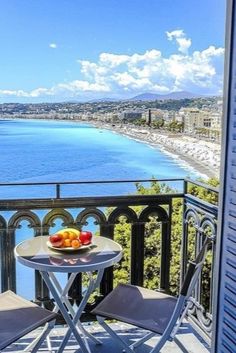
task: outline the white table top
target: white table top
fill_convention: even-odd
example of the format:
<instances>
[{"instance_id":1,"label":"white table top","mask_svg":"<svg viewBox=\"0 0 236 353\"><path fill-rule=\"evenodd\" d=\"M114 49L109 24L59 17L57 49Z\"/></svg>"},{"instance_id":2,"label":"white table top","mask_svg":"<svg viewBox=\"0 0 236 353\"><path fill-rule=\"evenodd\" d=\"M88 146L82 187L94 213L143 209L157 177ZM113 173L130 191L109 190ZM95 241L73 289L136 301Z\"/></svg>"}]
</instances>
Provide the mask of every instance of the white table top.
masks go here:
<instances>
[{"instance_id":1,"label":"white table top","mask_svg":"<svg viewBox=\"0 0 236 353\"><path fill-rule=\"evenodd\" d=\"M59 250L52 250L47 246L48 236L39 236L23 241L15 247L15 258L22 264L39 271L56 272L65 272L69 273L78 272L87 272L102 269L113 265L121 259L122 255L122 249L120 245L112 240L101 236L93 236L91 247L84 249L77 249L71 252L63 252Z\"/></svg>"}]
</instances>

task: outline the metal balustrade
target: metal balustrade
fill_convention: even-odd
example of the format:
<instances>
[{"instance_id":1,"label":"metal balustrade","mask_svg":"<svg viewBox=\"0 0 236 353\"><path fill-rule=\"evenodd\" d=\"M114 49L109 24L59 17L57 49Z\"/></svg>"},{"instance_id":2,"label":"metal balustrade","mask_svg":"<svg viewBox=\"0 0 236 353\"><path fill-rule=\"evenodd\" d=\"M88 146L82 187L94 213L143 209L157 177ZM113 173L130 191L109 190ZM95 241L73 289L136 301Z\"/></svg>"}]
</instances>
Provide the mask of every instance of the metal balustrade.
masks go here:
<instances>
[{"instance_id":1,"label":"metal balustrade","mask_svg":"<svg viewBox=\"0 0 236 353\"><path fill-rule=\"evenodd\" d=\"M16 265L13 252L16 240L16 233L23 221L27 222L28 228L33 230L34 236L47 235L53 232L57 220L61 221L63 227L77 227L81 228L86 225L89 219L93 219L93 223L97 226L99 235L114 239L117 225L122 216L130 227L130 267L129 280L132 284L143 285L145 273L144 267L146 226L150 221L151 216L156 218L160 232L160 283L160 289L166 292L170 291L173 229L172 218L175 199L181 202L183 210L183 216L181 220L182 234L180 261L180 279L183 278L191 251L197 251L205 236L216 235L217 227L217 201L213 204L202 200L188 192L191 185L203 188L205 192L214 194L217 200L218 190L212 187L188 180L180 179L152 180L132 180L67 182L59 183L55 182L47 183L10 183L0 184L0 193L5 187L14 189L16 196L18 188L29 188L36 187L42 190L39 195L44 195L43 190L45 186L52 189L52 197L24 198L20 197L16 198L5 197L0 199L1 285L1 291L9 289L16 291ZM102 196L80 196L76 190L74 195L63 195L62 187L68 185L82 188L101 184L106 185L109 191L109 185L116 183L156 183L179 183L181 190L173 190L164 194L140 195L142 194ZM210 337L212 326L211 308L212 304L212 280L214 268L214 256L215 248L213 244L207 270L203 274L194 293L194 302L189 314L196 324ZM109 268L105 272L100 288L100 293L95 297L94 301L87 310L87 319L91 319L89 312L94 305L113 289L113 268ZM34 288L35 296L34 300L42 302L48 307L52 307L52 302L47 288L36 271ZM71 300L76 303L81 300L83 282L79 274L70 292ZM209 290L210 298L203 298L202 294L203 290ZM39 210L43 210L43 215L39 215Z\"/></svg>"}]
</instances>

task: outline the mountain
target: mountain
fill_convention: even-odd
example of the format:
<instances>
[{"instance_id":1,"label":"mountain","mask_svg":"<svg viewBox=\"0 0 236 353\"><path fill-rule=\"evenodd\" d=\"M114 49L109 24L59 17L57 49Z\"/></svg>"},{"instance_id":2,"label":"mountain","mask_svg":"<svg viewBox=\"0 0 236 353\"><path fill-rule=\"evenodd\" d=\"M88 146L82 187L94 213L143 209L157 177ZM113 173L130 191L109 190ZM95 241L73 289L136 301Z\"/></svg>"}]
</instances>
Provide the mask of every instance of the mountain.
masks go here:
<instances>
[{"instance_id":1,"label":"mountain","mask_svg":"<svg viewBox=\"0 0 236 353\"><path fill-rule=\"evenodd\" d=\"M173 99L177 100L182 99L186 99L199 98L204 96L200 94L191 93L193 92L184 91L180 91L178 92L173 92L169 94L164 95L165 98L163 99Z\"/></svg>"},{"instance_id":2,"label":"mountain","mask_svg":"<svg viewBox=\"0 0 236 353\"><path fill-rule=\"evenodd\" d=\"M185 98L189 99L202 97L204 95L200 95L185 91L181 91L177 92L172 92L168 94L163 94L145 93L141 94L127 100L132 101L139 101L158 100L167 100L171 99L176 100L185 99Z\"/></svg>"},{"instance_id":3,"label":"mountain","mask_svg":"<svg viewBox=\"0 0 236 353\"><path fill-rule=\"evenodd\" d=\"M162 99L162 95L158 94L150 93L145 93L138 95L132 98L126 100L133 101L139 101L137 100L141 101L156 100Z\"/></svg>"},{"instance_id":4,"label":"mountain","mask_svg":"<svg viewBox=\"0 0 236 353\"><path fill-rule=\"evenodd\" d=\"M94 99L87 101L90 103L109 102L114 102L119 101L122 99L113 98L105 97L103 98Z\"/></svg>"}]
</instances>

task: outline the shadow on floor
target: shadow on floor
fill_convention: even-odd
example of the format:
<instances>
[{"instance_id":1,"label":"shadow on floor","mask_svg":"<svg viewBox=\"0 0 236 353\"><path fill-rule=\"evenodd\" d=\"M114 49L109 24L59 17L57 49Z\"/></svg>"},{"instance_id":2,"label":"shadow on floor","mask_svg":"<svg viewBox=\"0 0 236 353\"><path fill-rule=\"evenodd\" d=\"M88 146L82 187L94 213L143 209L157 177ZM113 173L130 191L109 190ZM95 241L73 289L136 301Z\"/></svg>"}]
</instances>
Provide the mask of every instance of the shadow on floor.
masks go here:
<instances>
[{"instance_id":1,"label":"shadow on floor","mask_svg":"<svg viewBox=\"0 0 236 353\"><path fill-rule=\"evenodd\" d=\"M176 342L168 342L160 352L167 353L210 353L206 346L202 344L201 340L196 335L189 324L183 324L178 333ZM122 349L107 333L103 331L99 325L94 324L86 326L86 329L102 342L102 345L95 345L93 342L89 341L91 353L122 353ZM117 323L112 325L115 330L124 340L130 344L143 336L146 331L124 324ZM33 338L37 336L39 331L36 330L35 332L18 341L17 344L14 344L4 350L3 352L19 353L23 351L32 340ZM50 333L50 341L52 346L52 350L56 352L66 331L66 327L57 327ZM67 353L82 353L77 343L72 335L64 352ZM153 338L145 344L135 350L138 353L146 353L150 352L150 348L157 342L157 338ZM39 352L48 353L50 352L46 342L41 347Z\"/></svg>"}]
</instances>

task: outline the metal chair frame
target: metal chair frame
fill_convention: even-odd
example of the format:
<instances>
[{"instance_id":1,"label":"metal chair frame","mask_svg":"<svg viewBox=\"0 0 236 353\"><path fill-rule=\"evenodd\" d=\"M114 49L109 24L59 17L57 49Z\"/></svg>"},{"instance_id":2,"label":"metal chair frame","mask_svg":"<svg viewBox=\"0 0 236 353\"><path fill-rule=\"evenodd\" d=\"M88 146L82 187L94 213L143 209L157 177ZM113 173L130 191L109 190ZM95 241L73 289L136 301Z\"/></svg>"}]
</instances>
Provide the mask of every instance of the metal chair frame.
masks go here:
<instances>
[{"instance_id":1,"label":"metal chair frame","mask_svg":"<svg viewBox=\"0 0 236 353\"><path fill-rule=\"evenodd\" d=\"M187 314L189 307L192 303L191 295L195 287L202 269L206 257L208 246L214 239L213 237L206 237L204 242L200 251L196 257L195 261L190 261L181 290L171 317L166 327L159 340L156 344L150 351L150 353L158 353L167 341L171 341L175 339L175 336L180 326ZM148 332L145 336L138 340L133 344L129 345L114 331L111 328L105 321L107 319L113 319L112 312L110 316L104 309L104 316L102 313L103 309L102 307L103 301L91 312L96 314L98 321L103 328L108 332L127 353L134 353L134 349L141 345L154 336L158 334L157 332ZM126 321L121 318L120 321L126 322ZM105 297L104 302L107 301ZM137 286L131 286L137 288ZM112 295L113 292L109 293ZM98 308L101 306L101 309ZM140 327L144 327L140 325ZM114 304L115 306L115 299Z\"/></svg>"}]
</instances>

